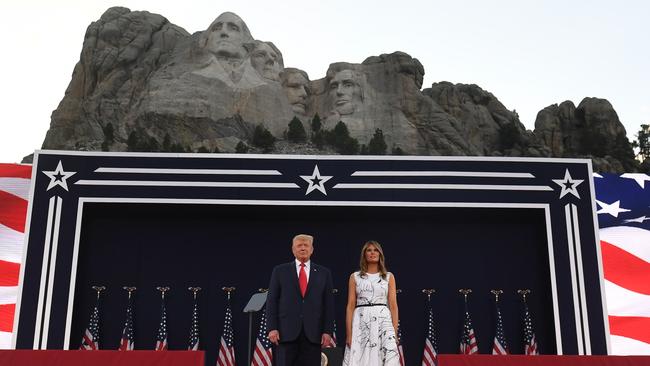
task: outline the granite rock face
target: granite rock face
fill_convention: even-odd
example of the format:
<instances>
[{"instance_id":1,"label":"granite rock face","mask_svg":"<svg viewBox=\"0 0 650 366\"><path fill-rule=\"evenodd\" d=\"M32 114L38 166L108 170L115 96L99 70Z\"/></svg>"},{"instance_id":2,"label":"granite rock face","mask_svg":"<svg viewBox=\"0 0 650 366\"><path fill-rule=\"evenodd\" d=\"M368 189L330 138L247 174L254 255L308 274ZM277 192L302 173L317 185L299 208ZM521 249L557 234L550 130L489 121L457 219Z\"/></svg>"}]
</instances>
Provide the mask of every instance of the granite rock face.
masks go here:
<instances>
[{"instance_id":1,"label":"granite rock face","mask_svg":"<svg viewBox=\"0 0 650 366\"><path fill-rule=\"evenodd\" d=\"M629 168L630 164L619 146L624 143L629 147L624 130L610 103L588 97L577 108L570 102L548 107L539 113L534 132L526 130L515 111L510 111L493 95L477 86L439 82L422 91L424 68L418 60L402 52L369 57L360 64L343 62L331 64L324 78L313 80L302 70L285 66L281 51L271 42L255 39L245 22L235 14L227 12L220 15L203 31L191 35L159 15L122 8L111 8L87 28L79 63L75 67L70 84L62 101L54 112L43 148L79 150L215 151L233 152L240 141L250 145L256 126L261 125L281 141L270 152L332 153L332 147L315 147L309 143L293 146L285 140L289 121L298 117L309 136L312 117L319 115L324 128L330 130L339 122L345 123L350 134L362 146L367 145L377 129L382 131L389 152L425 155L563 156L596 156L609 169ZM611 143L593 145L593 139L609 138Z\"/></svg>"},{"instance_id":2,"label":"granite rock face","mask_svg":"<svg viewBox=\"0 0 650 366\"><path fill-rule=\"evenodd\" d=\"M626 136L626 132L611 104L606 99L590 98L584 98L577 108L571 101L567 101L547 107L539 112L536 119L534 132L551 151L551 155L555 157L592 157L595 171L611 171L618 172L635 171L638 165L634 159L634 154Z\"/></svg>"},{"instance_id":3,"label":"granite rock face","mask_svg":"<svg viewBox=\"0 0 650 366\"><path fill-rule=\"evenodd\" d=\"M111 8L102 15L100 19L89 26L86 32L80 59L73 72L72 79L58 108L53 112L50 128L43 144L45 149L98 150L104 138L103 128L109 123L113 123L119 141L125 141L130 127L124 122L126 117L139 102L141 95L146 92L146 82L149 77L159 66L169 60L176 45L188 36L186 31L168 22L164 17L146 12L132 12L125 8Z\"/></svg>"}]
</instances>

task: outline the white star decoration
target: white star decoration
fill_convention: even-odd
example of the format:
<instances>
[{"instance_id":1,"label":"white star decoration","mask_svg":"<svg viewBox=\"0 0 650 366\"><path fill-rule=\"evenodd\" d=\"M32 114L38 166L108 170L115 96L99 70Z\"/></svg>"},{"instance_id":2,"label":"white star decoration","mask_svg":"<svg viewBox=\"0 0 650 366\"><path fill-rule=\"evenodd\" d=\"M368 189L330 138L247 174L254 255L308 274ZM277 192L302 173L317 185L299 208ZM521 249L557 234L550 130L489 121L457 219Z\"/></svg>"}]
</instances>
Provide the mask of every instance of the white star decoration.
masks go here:
<instances>
[{"instance_id":1,"label":"white star decoration","mask_svg":"<svg viewBox=\"0 0 650 366\"><path fill-rule=\"evenodd\" d=\"M41 171L51 179L46 190L47 191L56 186L60 186L67 191L68 191L67 179L77 173L72 171L67 172L63 170L62 163L59 159L57 167L54 171Z\"/></svg>"},{"instance_id":2,"label":"white star decoration","mask_svg":"<svg viewBox=\"0 0 650 366\"><path fill-rule=\"evenodd\" d=\"M572 179L567 168L565 171L565 175L563 179L553 179L553 181L561 187L560 199L564 197L565 195L569 193L573 195L578 198L580 198L577 190L577 186L581 184L585 180Z\"/></svg>"},{"instance_id":3,"label":"white star decoration","mask_svg":"<svg viewBox=\"0 0 650 366\"><path fill-rule=\"evenodd\" d=\"M638 185L643 189L644 189L644 185L645 181L650 181L650 176L646 175L647 174L635 173L626 173L621 175L621 178L634 179Z\"/></svg>"},{"instance_id":4,"label":"white star decoration","mask_svg":"<svg viewBox=\"0 0 650 366\"><path fill-rule=\"evenodd\" d=\"M331 179L334 176L321 176L317 165L315 165L313 172L311 176L299 176L304 180L309 183L305 195L307 195L314 190L318 190L325 195L327 195L324 185L324 183Z\"/></svg>"},{"instance_id":5,"label":"white star decoration","mask_svg":"<svg viewBox=\"0 0 650 366\"><path fill-rule=\"evenodd\" d=\"M613 202L615 203L609 204L596 200L597 204L602 208L596 212L598 213L596 214L606 213L611 215L614 217L618 217L618 214L624 212L628 212L631 210L623 208L620 208L620 200Z\"/></svg>"}]
</instances>

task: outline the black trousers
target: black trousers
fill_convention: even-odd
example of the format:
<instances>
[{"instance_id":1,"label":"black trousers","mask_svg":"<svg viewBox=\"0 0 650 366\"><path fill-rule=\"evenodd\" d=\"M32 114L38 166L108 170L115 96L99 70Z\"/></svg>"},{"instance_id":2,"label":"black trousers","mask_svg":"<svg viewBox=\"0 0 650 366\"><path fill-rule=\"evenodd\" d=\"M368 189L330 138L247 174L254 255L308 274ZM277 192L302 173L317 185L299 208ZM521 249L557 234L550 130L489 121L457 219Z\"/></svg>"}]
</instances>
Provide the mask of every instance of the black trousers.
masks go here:
<instances>
[{"instance_id":1,"label":"black trousers","mask_svg":"<svg viewBox=\"0 0 650 366\"><path fill-rule=\"evenodd\" d=\"M303 330L295 341L289 342L282 342L276 347L274 352L275 362L275 366L320 366L321 358L321 347L320 343L316 344L312 343L305 335Z\"/></svg>"}]
</instances>

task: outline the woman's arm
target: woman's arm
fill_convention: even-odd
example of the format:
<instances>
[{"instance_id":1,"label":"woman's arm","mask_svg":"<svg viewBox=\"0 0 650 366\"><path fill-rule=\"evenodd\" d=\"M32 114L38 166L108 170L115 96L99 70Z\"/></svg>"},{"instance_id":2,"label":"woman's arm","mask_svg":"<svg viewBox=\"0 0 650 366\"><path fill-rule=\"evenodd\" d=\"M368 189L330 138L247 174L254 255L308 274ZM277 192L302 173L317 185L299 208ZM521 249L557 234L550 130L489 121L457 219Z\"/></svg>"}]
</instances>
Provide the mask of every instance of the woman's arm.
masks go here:
<instances>
[{"instance_id":1,"label":"woman's arm","mask_svg":"<svg viewBox=\"0 0 650 366\"><path fill-rule=\"evenodd\" d=\"M350 276L348 286L348 300L346 308L346 344L348 347L351 345L352 333L352 321L353 315L356 305L356 284L353 272Z\"/></svg>"},{"instance_id":2,"label":"woman's arm","mask_svg":"<svg viewBox=\"0 0 650 366\"><path fill-rule=\"evenodd\" d=\"M396 338L398 333L398 324L399 320L397 300L396 289L396 282L395 277L392 273L389 279L388 298L388 304L390 311L392 319L393 326L395 330ZM398 338L398 343L400 341Z\"/></svg>"}]
</instances>

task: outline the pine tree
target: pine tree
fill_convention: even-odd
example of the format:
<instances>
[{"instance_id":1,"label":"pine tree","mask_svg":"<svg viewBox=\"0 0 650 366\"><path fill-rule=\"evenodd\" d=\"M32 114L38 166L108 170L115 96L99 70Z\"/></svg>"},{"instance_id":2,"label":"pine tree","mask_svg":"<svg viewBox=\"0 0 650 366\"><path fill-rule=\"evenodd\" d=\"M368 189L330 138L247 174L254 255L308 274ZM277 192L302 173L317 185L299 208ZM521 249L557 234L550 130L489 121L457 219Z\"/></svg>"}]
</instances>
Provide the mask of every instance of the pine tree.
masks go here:
<instances>
[{"instance_id":1,"label":"pine tree","mask_svg":"<svg viewBox=\"0 0 650 366\"><path fill-rule=\"evenodd\" d=\"M262 125L260 124L256 126L253 134L252 143L253 145L262 148L266 152L271 151L276 140L274 136Z\"/></svg>"},{"instance_id":2,"label":"pine tree","mask_svg":"<svg viewBox=\"0 0 650 366\"><path fill-rule=\"evenodd\" d=\"M287 135L287 139L292 142L304 142L306 139L306 132L301 122L298 118L294 116L294 118L289 122Z\"/></svg>"},{"instance_id":3,"label":"pine tree","mask_svg":"<svg viewBox=\"0 0 650 366\"><path fill-rule=\"evenodd\" d=\"M242 141L238 141L240 142L236 145L235 152L238 153L247 153L249 149L247 145Z\"/></svg>"},{"instance_id":4,"label":"pine tree","mask_svg":"<svg viewBox=\"0 0 650 366\"><path fill-rule=\"evenodd\" d=\"M138 141L139 143L138 135L136 131L132 131L129 135L127 141L127 151L134 152L132 151L137 151Z\"/></svg>"},{"instance_id":5,"label":"pine tree","mask_svg":"<svg viewBox=\"0 0 650 366\"><path fill-rule=\"evenodd\" d=\"M340 154L351 155L359 153L359 145L357 140L353 138L349 135L349 131L346 125L341 121L339 121L333 130L325 135L326 142L335 147Z\"/></svg>"},{"instance_id":6,"label":"pine tree","mask_svg":"<svg viewBox=\"0 0 650 366\"><path fill-rule=\"evenodd\" d=\"M387 150L387 145L384 139L383 133L381 129L376 129L375 133L371 139L368 144L368 154L373 155L385 155Z\"/></svg>"},{"instance_id":7,"label":"pine tree","mask_svg":"<svg viewBox=\"0 0 650 366\"><path fill-rule=\"evenodd\" d=\"M640 160L643 161L650 157L650 125L646 124L642 124L640 129L637 134L637 140L632 143L633 148L638 148L638 153L637 155Z\"/></svg>"}]
</instances>

